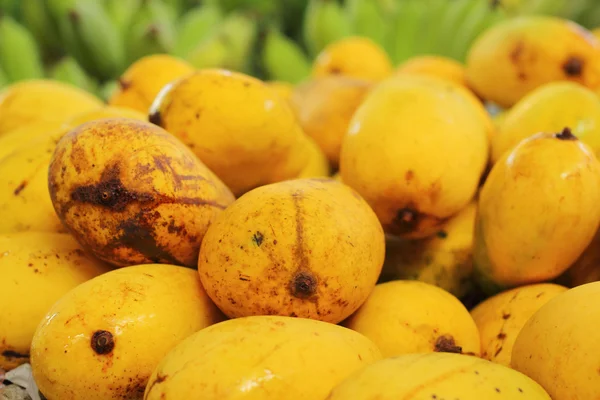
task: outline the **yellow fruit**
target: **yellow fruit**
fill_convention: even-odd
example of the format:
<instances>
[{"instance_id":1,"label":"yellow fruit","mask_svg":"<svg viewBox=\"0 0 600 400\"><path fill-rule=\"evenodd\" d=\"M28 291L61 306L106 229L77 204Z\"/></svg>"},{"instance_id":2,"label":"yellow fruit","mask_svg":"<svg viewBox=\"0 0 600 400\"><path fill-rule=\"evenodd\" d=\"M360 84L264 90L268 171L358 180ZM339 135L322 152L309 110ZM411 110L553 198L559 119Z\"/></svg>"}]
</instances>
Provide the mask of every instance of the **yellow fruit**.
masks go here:
<instances>
[{"instance_id":1,"label":"yellow fruit","mask_svg":"<svg viewBox=\"0 0 600 400\"><path fill-rule=\"evenodd\" d=\"M0 162L5 157L18 149L28 146L37 139L40 139L55 134L58 129L62 126L62 122L58 121L52 121L40 120L11 130L0 137Z\"/></svg>"},{"instance_id":2,"label":"yellow fruit","mask_svg":"<svg viewBox=\"0 0 600 400\"><path fill-rule=\"evenodd\" d=\"M570 287L574 287L588 283L600 281L600 230L596 232L596 233L592 241L577 260L565 273L561 278L561 282Z\"/></svg>"},{"instance_id":3,"label":"yellow fruit","mask_svg":"<svg viewBox=\"0 0 600 400\"><path fill-rule=\"evenodd\" d=\"M495 132L499 132L502 128L504 121L505 121L508 114L509 110L505 110L505 111L500 112L493 117L492 120L495 128ZM493 144L493 139L492 142Z\"/></svg>"},{"instance_id":4,"label":"yellow fruit","mask_svg":"<svg viewBox=\"0 0 600 400\"><path fill-rule=\"evenodd\" d=\"M593 29L592 32L593 35L600 40L600 27Z\"/></svg>"},{"instance_id":5,"label":"yellow fruit","mask_svg":"<svg viewBox=\"0 0 600 400\"><path fill-rule=\"evenodd\" d=\"M92 110L102 106L102 101L90 94L71 85L55 81L45 80L28 80L14 83L0 91L0 136L16 128L20 128L28 124L40 121L64 122L64 120L82 112Z\"/></svg>"},{"instance_id":6,"label":"yellow fruit","mask_svg":"<svg viewBox=\"0 0 600 400\"><path fill-rule=\"evenodd\" d=\"M383 82L374 89L354 115L342 146L340 169L342 180L362 195L374 209L387 233L409 238L422 238L434 234L444 222L465 207L474 197L488 160L488 142L485 123L459 86L439 79L408 76L399 76Z\"/></svg>"},{"instance_id":7,"label":"yellow fruit","mask_svg":"<svg viewBox=\"0 0 600 400\"><path fill-rule=\"evenodd\" d=\"M456 354L430 353L428 354L412 354L378 361L353 374L333 390L326 400L396 400L400 399L411 400L428 400L432 399L447 400L486 400L490 399L505 400L525 399L530 400L552 400L541 386L526 376L511 369L476 357Z\"/></svg>"},{"instance_id":8,"label":"yellow fruit","mask_svg":"<svg viewBox=\"0 0 600 400\"><path fill-rule=\"evenodd\" d=\"M306 150L309 154L307 163L298 176L299 179L305 178L328 177L330 173L330 166L327 158L321 149L313 139L309 137L305 137L306 146Z\"/></svg>"},{"instance_id":9,"label":"yellow fruit","mask_svg":"<svg viewBox=\"0 0 600 400\"><path fill-rule=\"evenodd\" d=\"M592 91L576 83L563 81L545 84L534 90L521 99L507 114L502 123L502 127L498 131L491 142L492 156L492 162L496 162L505 153L511 150L522 140L541 132L551 133L559 132L567 126L571 129L572 133L588 145L596 154L600 155L600 98Z\"/></svg>"},{"instance_id":10,"label":"yellow fruit","mask_svg":"<svg viewBox=\"0 0 600 400\"><path fill-rule=\"evenodd\" d=\"M380 278L380 282L401 279L412 279L435 285L460 298L464 296L471 289L473 233L477 202L473 201L464 209L442 226L437 234L431 238L416 240L399 239L391 236L387 237L386 257Z\"/></svg>"},{"instance_id":11,"label":"yellow fruit","mask_svg":"<svg viewBox=\"0 0 600 400\"><path fill-rule=\"evenodd\" d=\"M423 55L421 56L416 56L407 60L396 69L396 73L407 74L413 74L438 77L466 87L466 74L464 65L457 61L446 57L434 55Z\"/></svg>"},{"instance_id":12,"label":"yellow fruit","mask_svg":"<svg viewBox=\"0 0 600 400\"><path fill-rule=\"evenodd\" d=\"M378 81L389 77L393 72L392 62L383 48L369 38L354 36L341 39L330 44L318 54L314 62L312 72L312 77L318 77L330 75L342 75L365 80Z\"/></svg>"},{"instance_id":13,"label":"yellow fruit","mask_svg":"<svg viewBox=\"0 0 600 400\"><path fill-rule=\"evenodd\" d=\"M66 130L70 130L84 123L101 119L110 118L127 118L142 121L148 121L148 115L139 111L129 108L113 106L104 106L104 107L77 115L67 121L63 124L62 128Z\"/></svg>"},{"instance_id":14,"label":"yellow fruit","mask_svg":"<svg viewBox=\"0 0 600 400\"><path fill-rule=\"evenodd\" d=\"M31 363L34 377L41 391L48 400L77 399L93 400L128 399L141 399L149 377L160 361L172 348L188 336L212 324L222 321L224 317L206 295L194 270L170 265L151 264L124 268L112 271L90 280L73 289L53 305L37 328L31 345Z\"/></svg>"},{"instance_id":15,"label":"yellow fruit","mask_svg":"<svg viewBox=\"0 0 600 400\"><path fill-rule=\"evenodd\" d=\"M147 122L121 118L87 122L63 136L56 147L49 169L48 182L52 202L60 219L83 245L99 258L118 266L123 266L147 263L165 263L190 266L196 265L200 245L205 232L216 216L234 200L232 194L213 173L200 162L186 146L161 128Z\"/></svg>"},{"instance_id":16,"label":"yellow fruit","mask_svg":"<svg viewBox=\"0 0 600 400\"><path fill-rule=\"evenodd\" d=\"M113 94L109 100L109 105L129 108L147 114L153 101L163 87L171 82L194 72L193 66L181 59L165 54L154 54L142 58L133 63L129 67L119 79L119 89Z\"/></svg>"},{"instance_id":17,"label":"yellow fruit","mask_svg":"<svg viewBox=\"0 0 600 400\"><path fill-rule=\"evenodd\" d=\"M288 101L290 100L295 89L294 85L290 83L286 82L278 81L270 81L266 82L268 86L280 96L284 100Z\"/></svg>"},{"instance_id":18,"label":"yellow fruit","mask_svg":"<svg viewBox=\"0 0 600 400\"><path fill-rule=\"evenodd\" d=\"M350 121L356 110L362 103L372 85L366 81L340 76L328 76L311 80L297 87L292 98L292 106L305 133L316 141L334 167L338 165L342 142L348 130Z\"/></svg>"},{"instance_id":19,"label":"yellow fruit","mask_svg":"<svg viewBox=\"0 0 600 400\"><path fill-rule=\"evenodd\" d=\"M172 399L201 400L242 399L282 399L289 400L312 399L324 399L334 386L356 371L382 358L381 354L372 342L355 332L333 324L307 319L278 316L254 316L230 320L216 324L192 335L175 348L162 360L151 377L144 396L145 400L168 400Z\"/></svg>"},{"instance_id":20,"label":"yellow fruit","mask_svg":"<svg viewBox=\"0 0 600 400\"><path fill-rule=\"evenodd\" d=\"M588 31L571 21L554 17L534 15L508 19L495 25L482 34L472 46L467 58L467 79L470 86L483 98L506 108L515 104L528 93L545 83L568 80L576 82L588 87L595 91L600 88L600 42Z\"/></svg>"},{"instance_id":21,"label":"yellow fruit","mask_svg":"<svg viewBox=\"0 0 600 400\"><path fill-rule=\"evenodd\" d=\"M510 367L511 356L514 343L520 331L531 316L548 301L567 290L565 286L549 283L527 285L505 291L487 299L471 310L471 314L480 332L482 348L482 358Z\"/></svg>"},{"instance_id":22,"label":"yellow fruit","mask_svg":"<svg viewBox=\"0 0 600 400\"><path fill-rule=\"evenodd\" d=\"M0 369L9 370L29 361L29 352L31 341L37 326L54 303L71 289L92 278L109 271L108 266L86 254L79 245L69 234L27 232L14 234L0 235L0 274L2 278L2 297L8 301L0 309Z\"/></svg>"},{"instance_id":23,"label":"yellow fruit","mask_svg":"<svg viewBox=\"0 0 600 400\"><path fill-rule=\"evenodd\" d=\"M474 258L476 276L488 291L494 292L502 288L546 281L556 278L575 262L591 241L600 222L600 164L589 147L566 130L558 134L538 134L524 140L511 152L505 154L493 167L480 193L475 233Z\"/></svg>"},{"instance_id":24,"label":"yellow fruit","mask_svg":"<svg viewBox=\"0 0 600 400\"><path fill-rule=\"evenodd\" d=\"M264 83L252 77L240 73L210 69L197 72L168 87L159 96L151 112L151 121L161 126L187 144L202 161L238 196L256 187L296 177L308 161L306 153L294 151L301 145L303 133L289 105ZM292 154L303 157L292 158Z\"/></svg>"},{"instance_id":25,"label":"yellow fruit","mask_svg":"<svg viewBox=\"0 0 600 400\"><path fill-rule=\"evenodd\" d=\"M392 281L378 284L365 302L343 325L364 335L375 343L386 358L411 353L446 352L480 355L480 337L476 325L465 306L453 295L433 285L417 281Z\"/></svg>"},{"instance_id":26,"label":"yellow fruit","mask_svg":"<svg viewBox=\"0 0 600 400\"><path fill-rule=\"evenodd\" d=\"M511 366L540 383L554 400L591 399L598 399L598 357L595 351L600 345L600 332L592 326L600 319L600 310L597 305L600 300L600 282L594 282L573 288L551 300L539 309L527 322L520 332L513 347Z\"/></svg>"},{"instance_id":27,"label":"yellow fruit","mask_svg":"<svg viewBox=\"0 0 600 400\"><path fill-rule=\"evenodd\" d=\"M347 186L327 178L294 180L263 186L245 194L221 214L209 228L201 248L198 268L203 284L212 300L230 317L258 315L285 315L317 319L336 324L355 311L365 300L374 286L380 273L384 257L384 234L376 216L364 200Z\"/></svg>"},{"instance_id":28,"label":"yellow fruit","mask_svg":"<svg viewBox=\"0 0 600 400\"><path fill-rule=\"evenodd\" d=\"M336 172L331 178L334 180L341 182L342 182L340 173L338 172Z\"/></svg>"}]
</instances>

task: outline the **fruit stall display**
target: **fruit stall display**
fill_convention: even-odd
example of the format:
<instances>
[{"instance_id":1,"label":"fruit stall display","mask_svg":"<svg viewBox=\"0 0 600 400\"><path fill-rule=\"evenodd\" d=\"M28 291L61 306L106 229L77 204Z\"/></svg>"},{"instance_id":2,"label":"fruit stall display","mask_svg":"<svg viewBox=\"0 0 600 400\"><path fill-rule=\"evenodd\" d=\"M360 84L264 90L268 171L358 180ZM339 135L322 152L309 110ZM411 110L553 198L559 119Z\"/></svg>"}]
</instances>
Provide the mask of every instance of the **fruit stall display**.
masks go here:
<instances>
[{"instance_id":1,"label":"fruit stall display","mask_svg":"<svg viewBox=\"0 0 600 400\"><path fill-rule=\"evenodd\" d=\"M600 392L600 366L594 350L600 343L600 334L592 328L600 317L600 187L600 3L590 0L342 0L205 0L0 0L0 400L118 400L244 399L285 400L462 399L594 400Z\"/></svg>"}]
</instances>

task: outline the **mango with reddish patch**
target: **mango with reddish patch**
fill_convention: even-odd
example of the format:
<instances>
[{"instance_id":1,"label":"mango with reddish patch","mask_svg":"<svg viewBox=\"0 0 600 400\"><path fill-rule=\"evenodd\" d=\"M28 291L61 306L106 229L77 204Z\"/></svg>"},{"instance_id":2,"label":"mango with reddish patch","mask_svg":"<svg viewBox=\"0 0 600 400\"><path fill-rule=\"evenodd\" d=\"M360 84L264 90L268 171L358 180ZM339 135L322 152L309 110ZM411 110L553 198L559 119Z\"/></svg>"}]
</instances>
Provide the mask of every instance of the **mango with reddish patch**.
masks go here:
<instances>
[{"instance_id":1,"label":"mango with reddish patch","mask_svg":"<svg viewBox=\"0 0 600 400\"><path fill-rule=\"evenodd\" d=\"M376 283L383 263L385 248L383 231L374 213L363 199L347 186L328 178L290 180L260 187L245 194L219 216L208 229L199 255L198 270L208 294L224 313L233 318L254 315L279 315L316 319L337 324L355 311L365 300Z\"/></svg>"},{"instance_id":2,"label":"mango with reddish patch","mask_svg":"<svg viewBox=\"0 0 600 400\"><path fill-rule=\"evenodd\" d=\"M167 263L192 267L196 265L200 245L208 227L215 219L234 199L228 188L181 142L164 130L150 123L126 118L95 120L81 125L60 138L49 167L48 184L53 205L59 218L80 243L98 257L117 266L124 266L145 263Z\"/></svg>"}]
</instances>

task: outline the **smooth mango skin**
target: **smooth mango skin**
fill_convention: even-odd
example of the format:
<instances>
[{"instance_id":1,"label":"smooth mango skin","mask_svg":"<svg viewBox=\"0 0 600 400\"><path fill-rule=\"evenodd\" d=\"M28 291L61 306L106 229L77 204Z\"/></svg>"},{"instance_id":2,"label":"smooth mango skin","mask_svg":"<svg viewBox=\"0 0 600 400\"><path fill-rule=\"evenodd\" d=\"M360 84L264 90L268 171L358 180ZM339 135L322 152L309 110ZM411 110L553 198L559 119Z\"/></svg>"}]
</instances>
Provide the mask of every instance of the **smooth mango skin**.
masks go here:
<instances>
[{"instance_id":1,"label":"smooth mango skin","mask_svg":"<svg viewBox=\"0 0 600 400\"><path fill-rule=\"evenodd\" d=\"M600 281L600 230L596 232L596 233L592 241L577 260L560 278L560 282L570 287L574 287L588 283Z\"/></svg>"},{"instance_id":2,"label":"smooth mango skin","mask_svg":"<svg viewBox=\"0 0 600 400\"><path fill-rule=\"evenodd\" d=\"M297 178L300 179L307 178L328 177L330 174L330 167L329 162L324 153L318 145L315 140L305 135L305 150L297 150L300 151L306 151L308 154L308 160L304 168L300 172Z\"/></svg>"},{"instance_id":3,"label":"smooth mango skin","mask_svg":"<svg viewBox=\"0 0 600 400\"><path fill-rule=\"evenodd\" d=\"M149 264L123 268L109 272L86 282L74 288L53 305L37 328L31 345L31 362L33 375L40 390L48 400L77 399L93 400L126 399L141 399L150 375L164 356L182 340L201 329L221 321L225 318L206 295L194 270L171 265Z\"/></svg>"},{"instance_id":4,"label":"smooth mango skin","mask_svg":"<svg viewBox=\"0 0 600 400\"><path fill-rule=\"evenodd\" d=\"M0 307L0 369L9 370L29 361L29 350L34 333L38 325L52 305L71 289L86 281L109 271L108 266L84 252L80 245L70 235L54 233L26 232L20 233L0 235L0 275L2 279L0 286L3 298L8 300L4 307Z\"/></svg>"},{"instance_id":5,"label":"smooth mango skin","mask_svg":"<svg viewBox=\"0 0 600 400\"><path fill-rule=\"evenodd\" d=\"M200 251L198 270L207 293L225 314L232 318L255 315L278 315L311 318L337 324L355 311L365 300L375 285L384 260L385 240L382 228L374 213L363 199L347 186L328 178L290 180L257 188L242 196L216 219L207 231Z\"/></svg>"},{"instance_id":6,"label":"smooth mango skin","mask_svg":"<svg viewBox=\"0 0 600 400\"><path fill-rule=\"evenodd\" d=\"M62 125L62 121L50 121L42 120L40 121L33 122L11 130L0 136L0 162L4 158L18 149L25 147L36 140L55 133Z\"/></svg>"},{"instance_id":7,"label":"smooth mango skin","mask_svg":"<svg viewBox=\"0 0 600 400\"><path fill-rule=\"evenodd\" d=\"M185 61L176 57L165 54L155 54L143 57L131 64L119 79L119 86L108 101L109 105L129 108L147 114L154 100L164 86L195 71L194 67Z\"/></svg>"},{"instance_id":8,"label":"smooth mango skin","mask_svg":"<svg viewBox=\"0 0 600 400\"><path fill-rule=\"evenodd\" d=\"M504 366L471 356L445 353L429 353L427 354L410 354L378 361L353 374L333 390L326 400L391 400L404 399L416 400L447 399L474 400L492 399L509 400L521 399L534 400L552 400L541 386L527 376Z\"/></svg>"},{"instance_id":9,"label":"smooth mango skin","mask_svg":"<svg viewBox=\"0 0 600 400\"><path fill-rule=\"evenodd\" d=\"M482 358L510 367L512 351L517 336L530 317L547 302L556 296L567 291L567 287L551 283L543 283L522 286L502 292L485 300L470 311L480 333L482 348Z\"/></svg>"},{"instance_id":10,"label":"smooth mango skin","mask_svg":"<svg viewBox=\"0 0 600 400\"><path fill-rule=\"evenodd\" d=\"M312 73L312 77L319 77L331 75L339 75L372 81L379 81L392 75L393 71L392 63L388 55L383 48L369 38L357 36L350 36L331 43L322 50L315 59L313 64Z\"/></svg>"},{"instance_id":11,"label":"smooth mango skin","mask_svg":"<svg viewBox=\"0 0 600 400\"><path fill-rule=\"evenodd\" d=\"M412 353L447 352L480 355L480 337L476 326L468 311L458 299L439 287L418 281L404 281L399 280L378 284L364 303L351 317L344 321L343 325L364 335L376 344L386 358Z\"/></svg>"},{"instance_id":12,"label":"smooth mango skin","mask_svg":"<svg viewBox=\"0 0 600 400\"><path fill-rule=\"evenodd\" d=\"M168 86L157 98L152 108L150 120L176 136L192 149L197 156L238 196L256 187L296 177L307 162L306 153L294 151L300 146L303 133L288 103L260 80L241 73L215 69L210 69L197 72Z\"/></svg>"},{"instance_id":13,"label":"smooth mango skin","mask_svg":"<svg viewBox=\"0 0 600 400\"><path fill-rule=\"evenodd\" d=\"M266 84L274 91L284 100L289 101L291 98L295 89L295 85L288 82L280 81L267 81Z\"/></svg>"},{"instance_id":14,"label":"smooth mango skin","mask_svg":"<svg viewBox=\"0 0 600 400\"><path fill-rule=\"evenodd\" d=\"M475 195L482 174L487 164L489 147L485 124L480 113L465 96L458 85L429 77L397 76L379 84L369 95L354 115L342 146L340 161L340 171L343 181L364 197L377 214L386 232L403 238L423 238L433 235L446 220L468 205Z\"/></svg>"},{"instance_id":15,"label":"smooth mango skin","mask_svg":"<svg viewBox=\"0 0 600 400\"><path fill-rule=\"evenodd\" d=\"M350 121L356 110L362 103L373 85L367 81L341 76L326 76L319 78L313 79L297 86L291 98L292 106L305 133L316 141L334 167L338 166L342 143L348 129Z\"/></svg>"},{"instance_id":16,"label":"smooth mango skin","mask_svg":"<svg viewBox=\"0 0 600 400\"><path fill-rule=\"evenodd\" d=\"M465 66L459 62L453 59L436 55L422 55L413 57L400 64L396 69L396 73L403 74L413 74L438 77L455 83L463 86L467 86L466 79L466 73Z\"/></svg>"},{"instance_id":17,"label":"smooth mango skin","mask_svg":"<svg viewBox=\"0 0 600 400\"><path fill-rule=\"evenodd\" d=\"M61 122L79 113L98 108L102 106L101 100L83 90L71 85L51 80L28 80L15 83L0 90L0 137L12 130L37 121L54 121Z\"/></svg>"},{"instance_id":18,"label":"smooth mango skin","mask_svg":"<svg viewBox=\"0 0 600 400\"><path fill-rule=\"evenodd\" d=\"M48 185L53 206L61 221L84 247L97 257L118 267L145 263L167 263L192 267L196 265L200 245L208 227L218 214L235 200L230 191L191 151L172 135L151 123L125 118L109 118L84 123L63 136L57 144L48 171Z\"/></svg>"},{"instance_id":19,"label":"smooth mango skin","mask_svg":"<svg viewBox=\"0 0 600 400\"><path fill-rule=\"evenodd\" d=\"M535 134L542 132L550 133L559 132L566 127L570 128L573 134L591 147L595 154L600 154L600 98L591 90L577 83L564 81L559 81L545 84L531 91L506 113L501 127L491 141L492 157L492 162L496 162L505 153L511 150L522 140Z\"/></svg>"},{"instance_id":20,"label":"smooth mango skin","mask_svg":"<svg viewBox=\"0 0 600 400\"><path fill-rule=\"evenodd\" d=\"M511 152L505 154L493 167L480 193L476 222L474 252L475 275L486 291L494 292L515 286L552 280L564 272L580 256L591 241L600 222L600 164L589 147L567 132L557 134L538 134L524 140Z\"/></svg>"},{"instance_id":21,"label":"smooth mango skin","mask_svg":"<svg viewBox=\"0 0 600 400\"><path fill-rule=\"evenodd\" d=\"M360 334L339 326L315 320L280 316L253 316L234 319L219 323L193 334L167 354L157 367L150 379L144 396L144 400L221 400L234 399L277 400L324 399L334 386L356 371L381 359L381 353L373 343Z\"/></svg>"},{"instance_id":22,"label":"smooth mango skin","mask_svg":"<svg viewBox=\"0 0 600 400\"><path fill-rule=\"evenodd\" d=\"M571 21L549 16L530 15L508 19L488 29L475 41L468 54L466 64L468 84L483 98L506 108L513 106L528 93L546 83L566 80L576 82L596 91L600 88L600 42L588 31Z\"/></svg>"},{"instance_id":23,"label":"smooth mango skin","mask_svg":"<svg viewBox=\"0 0 600 400\"><path fill-rule=\"evenodd\" d=\"M598 382L598 359L596 350L600 345L600 332L590 326L600 319L600 309L596 306L600 300L600 282L594 282L573 288L551 300L539 309L527 322L520 332L513 347L511 367L527 375L541 384L554 400L580 400L597 399L600 392L600 386Z\"/></svg>"},{"instance_id":24,"label":"smooth mango skin","mask_svg":"<svg viewBox=\"0 0 600 400\"><path fill-rule=\"evenodd\" d=\"M472 287L471 277L473 268L472 254L474 225L476 213L476 201L472 201L468 206L444 224L438 233L430 238L414 240L399 239L389 235L386 239L386 256L379 282L404 279L409 280L417 280L437 286L460 298L467 294Z\"/></svg>"},{"instance_id":25,"label":"smooth mango skin","mask_svg":"<svg viewBox=\"0 0 600 400\"><path fill-rule=\"evenodd\" d=\"M66 130L71 130L86 122L109 118L127 118L142 121L148 121L148 117L147 113L143 113L134 109L116 106L104 106L100 108L79 114L65 121L65 122L61 127Z\"/></svg>"}]
</instances>

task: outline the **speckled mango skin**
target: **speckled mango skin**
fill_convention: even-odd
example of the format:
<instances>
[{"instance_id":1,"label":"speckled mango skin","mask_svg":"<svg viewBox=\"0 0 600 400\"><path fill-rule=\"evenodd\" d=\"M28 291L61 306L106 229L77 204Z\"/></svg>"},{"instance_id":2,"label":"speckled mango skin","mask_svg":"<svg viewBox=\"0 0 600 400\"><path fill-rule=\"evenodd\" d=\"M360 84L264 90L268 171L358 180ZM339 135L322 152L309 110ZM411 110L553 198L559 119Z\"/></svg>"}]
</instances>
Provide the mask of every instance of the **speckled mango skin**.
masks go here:
<instances>
[{"instance_id":1,"label":"speckled mango skin","mask_svg":"<svg viewBox=\"0 0 600 400\"><path fill-rule=\"evenodd\" d=\"M0 307L0 369L9 370L29 361L29 351L33 335L39 323L52 305L71 289L86 281L110 270L108 266L84 252L80 245L68 234L36 232L19 233L0 235L0 268L2 296L6 299L12 299L7 302L5 307Z\"/></svg>"},{"instance_id":2,"label":"speckled mango skin","mask_svg":"<svg viewBox=\"0 0 600 400\"><path fill-rule=\"evenodd\" d=\"M290 180L260 187L242 196L216 219L207 232L199 256L198 269L202 282L209 295L226 315L233 317L257 315L279 315L311 318L333 323L338 323L355 311L366 298L376 283L383 263L385 240L382 228L373 212L362 198L348 187L328 178Z\"/></svg>"},{"instance_id":3,"label":"speckled mango skin","mask_svg":"<svg viewBox=\"0 0 600 400\"><path fill-rule=\"evenodd\" d=\"M185 143L231 190L236 197L259 186L297 177L308 161L307 152L295 151L302 146L303 133L287 101L279 96L268 84L242 73L216 69L207 69L196 72L165 87L157 97L150 111L150 121L164 128Z\"/></svg>"},{"instance_id":4,"label":"speckled mango skin","mask_svg":"<svg viewBox=\"0 0 600 400\"><path fill-rule=\"evenodd\" d=\"M144 396L144 400L220 400L245 399L260 400L283 399L290 400L313 399L324 399L332 388L352 373L380 359L381 355L378 348L364 336L340 326L315 320L280 316L254 316L234 319L216 324L192 335L171 351L160 363L151 377Z\"/></svg>"},{"instance_id":5,"label":"speckled mango skin","mask_svg":"<svg viewBox=\"0 0 600 400\"><path fill-rule=\"evenodd\" d=\"M31 345L31 363L34 377L41 391L48 400L102 400L141 399L150 375L164 356L182 340L201 329L221 321L225 318L206 295L194 270L179 266L154 264L128 267L115 270L83 283L61 298L48 312L37 328Z\"/></svg>"},{"instance_id":6,"label":"speckled mango skin","mask_svg":"<svg viewBox=\"0 0 600 400\"><path fill-rule=\"evenodd\" d=\"M325 400L395 400L399 399L422 400L441 399L476 400L490 399L507 400L551 400L550 396L535 381L520 373L504 366L477 357L447 353L430 353L428 354L412 354L378 361L349 376L346 380L335 388Z\"/></svg>"},{"instance_id":7,"label":"speckled mango skin","mask_svg":"<svg viewBox=\"0 0 600 400\"><path fill-rule=\"evenodd\" d=\"M77 240L99 258L118 266L123 266L147 263L165 263L195 267L199 248L207 228L217 215L235 200L230 191L192 152L173 136L153 124L130 119L116 118L88 122L69 132L59 141L50 164L48 179L50 194L57 215Z\"/></svg>"}]
</instances>

